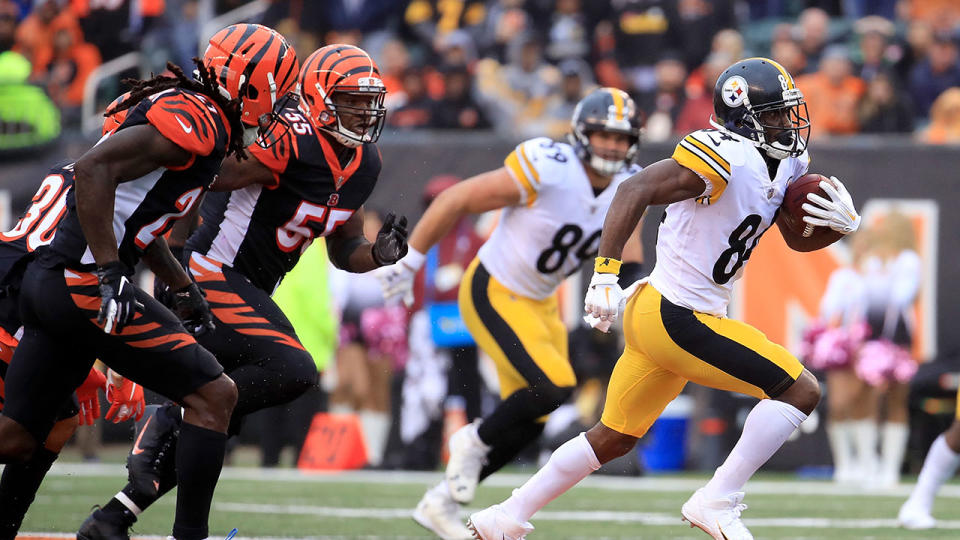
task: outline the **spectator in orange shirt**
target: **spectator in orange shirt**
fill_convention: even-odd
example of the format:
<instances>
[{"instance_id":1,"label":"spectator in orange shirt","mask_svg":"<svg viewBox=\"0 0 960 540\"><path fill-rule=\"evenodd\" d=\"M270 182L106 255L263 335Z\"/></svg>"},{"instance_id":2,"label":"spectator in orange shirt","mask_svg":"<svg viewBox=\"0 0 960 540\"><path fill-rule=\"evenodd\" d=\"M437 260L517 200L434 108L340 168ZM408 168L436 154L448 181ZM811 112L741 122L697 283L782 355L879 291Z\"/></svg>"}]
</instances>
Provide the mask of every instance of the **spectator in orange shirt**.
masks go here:
<instances>
[{"instance_id":1,"label":"spectator in orange shirt","mask_svg":"<svg viewBox=\"0 0 960 540\"><path fill-rule=\"evenodd\" d=\"M56 28L71 27L80 33L80 26L74 15L68 10L60 8L56 0L41 0L36 5L32 13L23 20L17 29L15 39L16 43L14 49L28 59L34 67L34 77L38 72L38 55L49 54L54 40L54 27L56 22Z\"/></svg>"},{"instance_id":2,"label":"spectator in orange shirt","mask_svg":"<svg viewBox=\"0 0 960 540\"><path fill-rule=\"evenodd\" d=\"M931 121L928 127L922 134L921 139L929 144L960 144L960 88L955 87L946 90L935 100L930 112Z\"/></svg>"},{"instance_id":3,"label":"spectator in orange shirt","mask_svg":"<svg viewBox=\"0 0 960 540\"><path fill-rule=\"evenodd\" d=\"M821 60L819 71L797 78L797 86L802 90L808 106L810 117L814 126L811 137L826 135L847 135L857 133L859 129L858 116L858 108L859 102L865 91L864 81L852 74L853 67L845 46L835 45L826 49Z\"/></svg>"},{"instance_id":4,"label":"spectator in orange shirt","mask_svg":"<svg viewBox=\"0 0 960 540\"><path fill-rule=\"evenodd\" d=\"M84 42L79 28L64 20L57 20L50 26L53 31L52 48L40 51L36 58L35 68L39 74L37 79L47 90L52 99L61 109L65 117L78 113L83 100L84 85L89 75L102 61L96 46Z\"/></svg>"}]
</instances>

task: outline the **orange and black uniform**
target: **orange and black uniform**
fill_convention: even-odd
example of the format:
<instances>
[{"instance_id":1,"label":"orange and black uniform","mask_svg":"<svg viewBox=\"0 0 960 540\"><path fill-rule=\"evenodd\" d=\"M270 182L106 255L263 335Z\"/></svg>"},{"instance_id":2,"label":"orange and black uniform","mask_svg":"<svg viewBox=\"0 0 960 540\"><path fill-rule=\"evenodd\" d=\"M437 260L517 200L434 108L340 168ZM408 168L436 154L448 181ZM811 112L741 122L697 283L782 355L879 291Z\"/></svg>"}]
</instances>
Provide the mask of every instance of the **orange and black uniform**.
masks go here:
<instances>
[{"instance_id":1,"label":"orange and black uniform","mask_svg":"<svg viewBox=\"0 0 960 540\"><path fill-rule=\"evenodd\" d=\"M80 225L73 190L67 193L65 215L56 228L53 242L38 249L35 258L27 267L20 289L20 311L25 329L6 377L6 400L4 414L20 423L39 441L44 441L56 418L56 411L86 376L96 357L119 373L177 402L223 372L213 355L201 347L184 328L177 317L148 294L135 288L136 299L143 307L121 333L105 334L96 320L100 303L96 265ZM145 249L159 236L166 232L177 218L187 213L213 180L226 151L231 130L222 110L208 97L179 87L155 94L132 108L118 131L137 125L149 124L167 138L193 154L185 164L119 184L116 188L113 225L120 259L131 274Z\"/></svg>"},{"instance_id":2,"label":"orange and black uniform","mask_svg":"<svg viewBox=\"0 0 960 540\"><path fill-rule=\"evenodd\" d=\"M290 322L270 297L286 273L291 270L314 238L329 235L361 208L375 187L381 168L380 152L372 142L357 147L349 164L342 167L332 146L299 111L296 105L289 105L280 113L292 128L267 150L255 144L247 150L275 175L272 185L254 185L229 192L207 194L201 208L203 223L186 243L190 272L205 293L217 328L197 338L202 345L214 353L238 387L239 399L233 414L232 433L245 414L295 399L316 382L318 372L310 355L304 350Z\"/></svg>"}]
</instances>

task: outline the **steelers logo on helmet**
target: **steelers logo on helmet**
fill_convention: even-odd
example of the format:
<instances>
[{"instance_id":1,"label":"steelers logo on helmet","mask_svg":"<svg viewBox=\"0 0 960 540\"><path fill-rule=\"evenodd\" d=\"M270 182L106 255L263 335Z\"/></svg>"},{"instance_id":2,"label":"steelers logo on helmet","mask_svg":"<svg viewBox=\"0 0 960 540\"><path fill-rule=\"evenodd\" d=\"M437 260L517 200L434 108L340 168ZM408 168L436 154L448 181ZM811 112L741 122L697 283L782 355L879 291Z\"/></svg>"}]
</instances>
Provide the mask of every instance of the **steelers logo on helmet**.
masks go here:
<instances>
[{"instance_id":1,"label":"steelers logo on helmet","mask_svg":"<svg viewBox=\"0 0 960 540\"><path fill-rule=\"evenodd\" d=\"M797 88L790 74L778 63L770 59L757 57L739 61L731 65L718 77L714 91L714 114L709 121L714 127L729 134L745 138L764 151L768 157L778 160L800 156L806 149L810 128L810 123L806 104L801 90Z\"/></svg>"},{"instance_id":2,"label":"steelers logo on helmet","mask_svg":"<svg viewBox=\"0 0 960 540\"><path fill-rule=\"evenodd\" d=\"M725 102L731 107L737 107L741 105L748 96L748 85L746 80L738 74L727 78L723 84L722 96Z\"/></svg>"},{"instance_id":3,"label":"steelers logo on helmet","mask_svg":"<svg viewBox=\"0 0 960 540\"><path fill-rule=\"evenodd\" d=\"M627 166L634 158L638 149L641 125L638 109L627 93L617 88L600 88L590 93L577 104L571 122L571 132L568 136L569 141L582 161L599 174L606 176L612 176ZM595 132L607 132L627 135L629 142L628 150L621 159L609 159L596 153L590 142L590 134Z\"/></svg>"}]
</instances>

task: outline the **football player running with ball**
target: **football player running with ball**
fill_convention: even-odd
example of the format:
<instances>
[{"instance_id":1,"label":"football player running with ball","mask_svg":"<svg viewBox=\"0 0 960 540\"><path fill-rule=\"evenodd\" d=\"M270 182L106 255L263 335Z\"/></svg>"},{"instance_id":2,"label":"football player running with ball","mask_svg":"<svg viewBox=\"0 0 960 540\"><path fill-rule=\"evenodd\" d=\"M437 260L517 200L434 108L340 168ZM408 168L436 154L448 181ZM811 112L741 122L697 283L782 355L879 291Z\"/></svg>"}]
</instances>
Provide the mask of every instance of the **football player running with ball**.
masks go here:
<instances>
[{"instance_id":1,"label":"football player running with ball","mask_svg":"<svg viewBox=\"0 0 960 540\"><path fill-rule=\"evenodd\" d=\"M475 176L446 190L432 203L411 234L408 255L382 275L387 299L412 301L414 277L424 263L426 254L462 216L503 208L498 225L466 271L459 288L459 306L462 317L475 341L496 362L502 403L488 416L455 432L449 440L450 457L443 482L428 490L414 512L414 519L446 540L472 537L458 516L459 504L471 502L478 482L500 469L543 432L544 417L566 401L577 385L567 351L567 331L560 317L555 291L565 278L595 257L603 219L621 182L641 169L631 163L638 147L640 130L636 107L627 94L616 88L601 88L580 100L573 115L570 145L544 138L534 138L518 145L501 168Z\"/></svg>"},{"instance_id":2,"label":"football player running with ball","mask_svg":"<svg viewBox=\"0 0 960 540\"><path fill-rule=\"evenodd\" d=\"M615 320L622 309L626 346L613 371L601 420L594 427L562 445L537 473L504 502L471 515L470 526L481 540L521 539L534 529L528 520L545 505L610 460L628 453L688 381L761 399L747 417L740 440L706 486L696 491L681 508L682 517L717 540L745 540L753 537L741 520L745 484L813 411L821 396L817 381L790 352L745 323L725 317L731 289L761 235L776 222L788 245L796 249L803 237L789 230L778 211L787 187L808 171L807 138L809 127L803 95L783 67L769 59L753 58L736 62L720 75L715 87L713 129L696 131L680 141L672 157L651 165L622 184L604 222L595 272L585 299L585 311L599 324ZM616 282L622 246L645 209L652 204L668 205L659 229L656 265L647 284L628 297ZM830 197L808 211L805 221L837 232L820 236L824 245L858 229L860 219L845 188L837 181L820 184Z\"/></svg>"}]
</instances>

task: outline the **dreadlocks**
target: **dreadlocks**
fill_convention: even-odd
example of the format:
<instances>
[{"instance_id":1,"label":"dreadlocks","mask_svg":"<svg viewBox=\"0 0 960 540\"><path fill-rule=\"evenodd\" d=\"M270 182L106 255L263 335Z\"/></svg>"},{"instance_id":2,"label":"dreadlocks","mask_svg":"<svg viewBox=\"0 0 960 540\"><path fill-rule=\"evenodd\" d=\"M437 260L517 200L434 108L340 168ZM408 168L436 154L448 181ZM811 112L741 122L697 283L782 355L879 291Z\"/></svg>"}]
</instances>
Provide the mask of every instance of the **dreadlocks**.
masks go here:
<instances>
[{"instance_id":1,"label":"dreadlocks","mask_svg":"<svg viewBox=\"0 0 960 540\"><path fill-rule=\"evenodd\" d=\"M123 83L131 86L130 95L113 109L106 112L103 116L110 116L120 111L133 107L146 97L171 88L183 88L202 94L211 99L223 110L231 128L231 135L227 150L227 155L234 154L239 161L247 158L243 142L243 134L244 128L241 122L241 103L239 98L226 98L215 83L214 69L205 67L200 58L194 57L193 61L197 67L200 81L185 76L181 68L168 61L166 67L174 76L158 75L146 80L124 78ZM246 91L245 86L240 92Z\"/></svg>"}]
</instances>

